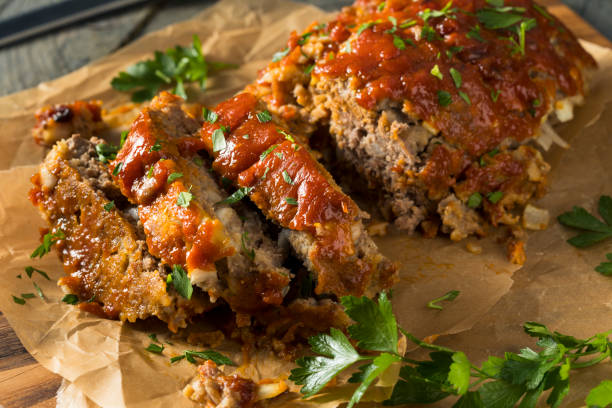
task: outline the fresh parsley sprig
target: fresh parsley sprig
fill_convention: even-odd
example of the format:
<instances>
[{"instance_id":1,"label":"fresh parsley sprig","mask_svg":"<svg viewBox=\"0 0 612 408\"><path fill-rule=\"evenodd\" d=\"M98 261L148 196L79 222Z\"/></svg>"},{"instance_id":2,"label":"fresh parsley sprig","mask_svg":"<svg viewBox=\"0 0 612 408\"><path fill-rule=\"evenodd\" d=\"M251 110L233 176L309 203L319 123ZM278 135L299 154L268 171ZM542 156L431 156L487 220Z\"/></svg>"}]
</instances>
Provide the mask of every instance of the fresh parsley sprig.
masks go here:
<instances>
[{"instance_id":1,"label":"fresh parsley sprig","mask_svg":"<svg viewBox=\"0 0 612 408\"><path fill-rule=\"evenodd\" d=\"M339 330L331 329L330 334L319 334L308 339L312 349L318 355L300 358L289 379L302 386L301 392L306 398L315 395L341 372L358 362L368 361L350 378L349 382L360 383L349 401L348 408L359 401L367 389L395 363L401 363L399 379L393 388L390 398L384 401L383 405L422 404L433 403L450 396L460 397L453 407L513 407L520 403L520 407L534 407L544 392L550 390L546 402L547 406L558 407L569 391L569 378L571 370L591 366L612 358L612 343L609 338L612 331L598 334L585 340L551 331L542 324L531 322L525 323L524 328L527 334L538 339L537 344L539 351L524 347L519 353L506 352L503 358L490 356L481 366L473 365L463 352L423 342L398 326L391 309L391 304L386 294L382 292L377 303L366 297L359 298L351 296L341 298L347 314L356 323L348 328L351 340ZM428 360L415 360L398 353L398 330L419 347L431 350ZM586 401L589 406L606 406L612 402L612 381L606 380L590 391ZM358 344L359 353L352 343Z\"/></svg>"},{"instance_id":2,"label":"fresh parsley sprig","mask_svg":"<svg viewBox=\"0 0 612 408\"><path fill-rule=\"evenodd\" d=\"M52 246L58 241L66 238L64 233L60 228L54 233L48 233L43 236L43 241L41 245L34 250L30 256L32 259L37 257L42 258L46 254L50 252Z\"/></svg>"},{"instance_id":3,"label":"fresh parsley sprig","mask_svg":"<svg viewBox=\"0 0 612 408\"><path fill-rule=\"evenodd\" d=\"M232 360L220 353L213 350L195 351L189 350L185 350L183 354L171 358L170 360L171 364L184 359L193 364L197 364L196 358L204 360L210 360L219 365L225 365L234 366L236 365Z\"/></svg>"},{"instance_id":4,"label":"fresh parsley sprig","mask_svg":"<svg viewBox=\"0 0 612 408\"><path fill-rule=\"evenodd\" d=\"M603 222L582 207L574 206L572 210L559 215L557 218L562 225L583 231L582 232L566 241L577 248L585 248L612 237L612 197L604 195L600 197L598 204L598 211L603 220Z\"/></svg>"},{"instance_id":5,"label":"fresh parsley sprig","mask_svg":"<svg viewBox=\"0 0 612 408\"><path fill-rule=\"evenodd\" d=\"M221 70L237 68L237 65L219 62L208 62L203 54L200 40L198 36L194 34L192 43L187 48L179 45L169 49L165 52L155 51L154 59L145 60L130 66L112 79L111 86L115 89L121 91L133 91L131 99L135 102L142 102L153 98L162 87L171 87L173 93L187 99L184 87L186 82L197 82L203 91L206 86L206 82L210 73Z\"/></svg>"}]
</instances>

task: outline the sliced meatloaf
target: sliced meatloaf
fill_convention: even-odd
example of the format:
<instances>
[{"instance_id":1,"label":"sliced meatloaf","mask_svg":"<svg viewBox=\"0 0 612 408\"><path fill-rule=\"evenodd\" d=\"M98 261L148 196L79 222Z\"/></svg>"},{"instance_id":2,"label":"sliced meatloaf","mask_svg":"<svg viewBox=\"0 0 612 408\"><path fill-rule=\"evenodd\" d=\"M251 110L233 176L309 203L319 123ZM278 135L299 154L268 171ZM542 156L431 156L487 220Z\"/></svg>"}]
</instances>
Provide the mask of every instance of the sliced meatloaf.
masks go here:
<instances>
[{"instance_id":1,"label":"sliced meatloaf","mask_svg":"<svg viewBox=\"0 0 612 408\"><path fill-rule=\"evenodd\" d=\"M391 286L397 278L397 268L380 253L364 228L362 222L363 214L352 200L341 191L329 174L312 156L308 148L303 145L257 101L253 94L243 93L218 105L208 113L200 133L203 146L213 157L213 170L236 185L239 189L223 204L230 204L248 195L266 217L284 228L289 241L297 254L316 278L316 293L343 296L349 294L371 296Z\"/></svg>"},{"instance_id":2,"label":"sliced meatloaf","mask_svg":"<svg viewBox=\"0 0 612 408\"><path fill-rule=\"evenodd\" d=\"M103 143L95 138L89 141L74 135L71 139L59 141L48 154L39 171L32 179L34 186L30 193L31 201L37 206L48 223L51 232L63 238L56 243L66 274L59 282L68 292L75 294L84 302L79 305L84 309L112 318L131 321L155 316L166 322L172 331L185 326L190 317L212 307L205 294L197 293L189 300L180 296L171 288L167 288L166 280L169 270L156 258L149 254L134 213L135 208L127 203L109 177L107 166L97 159L96 145Z\"/></svg>"},{"instance_id":3,"label":"sliced meatloaf","mask_svg":"<svg viewBox=\"0 0 612 408\"><path fill-rule=\"evenodd\" d=\"M502 5L484 0L400 0L394 1L358 0L327 24L314 23L301 35L293 33L287 45L247 89L265 102L269 110L279 115L295 130L306 136L318 129L327 130L340 159L357 171L373 191L384 191L380 205L400 229L411 230L435 214L454 240L481 231L484 223L516 225L524 205L543 191L549 166L530 142L535 141L547 149L553 141L565 146L550 125L573 118L573 106L583 101L588 74L597 65L567 28L532 0L507 0Z\"/></svg>"},{"instance_id":4,"label":"sliced meatloaf","mask_svg":"<svg viewBox=\"0 0 612 408\"><path fill-rule=\"evenodd\" d=\"M289 290L291 274L282 264L284 255L263 232L264 227L256 216L240 216L233 208L214 206L225 197L196 152L202 148L202 141L194 135L199 128L199 123L182 109L182 99L168 93L162 93L154 99L149 107L144 109L133 124L124 145L111 165L114 177L125 196L138 207L139 220L143 224L149 251L169 266L178 265L186 268L192 282L207 292L212 300L223 298L235 312L253 313L270 305L280 305Z\"/></svg>"}]
</instances>

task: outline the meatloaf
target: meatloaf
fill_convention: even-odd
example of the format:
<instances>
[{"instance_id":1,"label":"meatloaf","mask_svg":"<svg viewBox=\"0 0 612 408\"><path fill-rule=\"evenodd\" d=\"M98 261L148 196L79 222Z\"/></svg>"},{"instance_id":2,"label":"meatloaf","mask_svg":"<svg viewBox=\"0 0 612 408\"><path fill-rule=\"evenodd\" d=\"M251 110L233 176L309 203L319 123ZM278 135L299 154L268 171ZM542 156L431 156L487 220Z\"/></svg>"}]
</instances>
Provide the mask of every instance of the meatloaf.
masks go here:
<instances>
[{"instance_id":1,"label":"meatloaf","mask_svg":"<svg viewBox=\"0 0 612 408\"><path fill-rule=\"evenodd\" d=\"M526 202L543 193L549 167L533 142L547 148L554 142L567 146L553 131L554 124L572 119L573 106L583 102L589 72L596 68L596 63L565 26L532 0L510 0L499 2L480 0L396 0L392 1L358 0L327 24L312 23L301 35L293 33L284 49L280 51L247 90L265 102L268 109L280 117L308 143L314 134L327 133L339 161L359 173L358 184L368 185L383 212L399 229L413 231L419 224L435 230L439 227L455 241L472 234L482 234L485 224L517 225Z\"/></svg>"}]
</instances>

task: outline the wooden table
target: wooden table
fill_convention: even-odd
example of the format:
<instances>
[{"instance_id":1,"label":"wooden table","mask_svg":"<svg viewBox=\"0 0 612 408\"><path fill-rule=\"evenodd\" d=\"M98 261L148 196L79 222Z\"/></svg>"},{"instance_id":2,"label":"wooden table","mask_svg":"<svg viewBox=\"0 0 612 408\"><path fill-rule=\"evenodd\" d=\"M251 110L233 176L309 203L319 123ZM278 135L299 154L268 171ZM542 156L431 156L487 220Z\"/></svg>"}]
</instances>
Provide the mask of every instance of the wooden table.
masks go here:
<instances>
[{"instance_id":1,"label":"wooden table","mask_svg":"<svg viewBox=\"0 0 612 408\"><path fill-rule=\"evenodd\" d=\"M204 0L198 2L191 0L168 4L161 2L144 8L128 10L117 15L107 16L53 33L0 51L0 96L34 86L40 82L64 75L95 59L103 56L132 41L145 33L157 30L169 24L187 19L213 2ZM0 407L11 408L42 407L55 407L55 395L62 378L48 371L35 361L24 348L0 311ZM547 5L550 12L558 17L580 38L611 48L612 43L558 0L540 0L540 3ZM16 14L34 6L40 6L41 0L0 0L0 18ZM351 3L351 0L309 0L308 2L330 11ZM46 4L58 0L45 0Z\"/></svg>"}]
</instances>

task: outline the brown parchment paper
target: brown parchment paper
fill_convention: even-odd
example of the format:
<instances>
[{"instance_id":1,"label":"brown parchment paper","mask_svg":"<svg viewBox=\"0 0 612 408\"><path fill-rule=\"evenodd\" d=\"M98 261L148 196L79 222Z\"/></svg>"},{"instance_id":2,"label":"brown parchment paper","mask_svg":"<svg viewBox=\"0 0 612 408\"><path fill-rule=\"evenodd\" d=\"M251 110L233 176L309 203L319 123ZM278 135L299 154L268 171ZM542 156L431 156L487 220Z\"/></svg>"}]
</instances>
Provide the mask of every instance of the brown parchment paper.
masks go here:
<instances>
[{"instance_id":1,"label":"brown parchment paper","mask_svg":"<svg viewBox=\"0 0 612 408\"><path fill-rule=\"evenodd\" d=\"M180 391L194 374L194 366L184 362L169 366L168 357L193 347L177 341L165 346L164 357L145 352L149 334L155 331L163 342L169 334L158 325L128 324L97 318L60 302L62 295L55 282L63 273L58 257L52 255L33 261L28 256L38 244L38 228L44 225L34 207L26 200L30 177L45 153L33 143L30 133L34 111L41 105L83 99L101 99L107 109L127 103L129 96L110 89L110 79L127 66L150 55L153 50L189 43L194 32L201 37L205 54L216 60L239 63L240 69L222 72L212 77L205 95L189 90L190 97L211 105L237 92L255 78L256 72L283 46L291 30L301 30L314 20L323 21L330 16L313 7L281 0L223 0L192 19L151 34L109 56L64 77L0 99L0 274L3 284L0 288L0 307L26 348L42 365L66 378L57 406L72 407L193 407ZM419 336L449 334L441 340L477 359L528 344L530 339L522 334L521 323L536 319L573 335L586 336L612 327L612 280L593 271L611 245L578 251L563 242L572 234L552 221L548 230L531 234L528 243L528 262L516 275L517 267L507 262L504 249L490 238L478 241L484 252L478 256L465 250L466 241L456 244L445 238L425 239L419 236L391 235L376 239L382 251L401 265L401 281L394 290L394 309L403 327ZM553 165L550 192L539 204L554 216L578 204L592 208L601 193L612 194L612 146L610 138L612 124L612 51L590 44L584 44L600 63L586 105L577 111L575 120L561 128L560 134L573 145L567 152L555 147L545 155ZM256 379L287 376L293 364L256 351L250 362L237 368L243 375ZM15 304L10 296L35 291L23 270L28 264L48 272L52 282L35 274L32 279L42 287L46 299L29 299L25 306ZM461 290L461 295L441 312L426 308L426 302L453 289ZM227 342L217 348L240 364L244 361L238 345ZM306 406L310 403L295 400L296 394L290 392L277 400L275 406ZM572 384L574 400L581 401L585 390L596 382L592 379ZM323 407L337 407L340 390L315 405ZM609 365L588 375L598 379L612 377ZM382 400L388 391L380 387L367 396L370 400Z\"/></svg>"}]
</instances>

